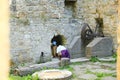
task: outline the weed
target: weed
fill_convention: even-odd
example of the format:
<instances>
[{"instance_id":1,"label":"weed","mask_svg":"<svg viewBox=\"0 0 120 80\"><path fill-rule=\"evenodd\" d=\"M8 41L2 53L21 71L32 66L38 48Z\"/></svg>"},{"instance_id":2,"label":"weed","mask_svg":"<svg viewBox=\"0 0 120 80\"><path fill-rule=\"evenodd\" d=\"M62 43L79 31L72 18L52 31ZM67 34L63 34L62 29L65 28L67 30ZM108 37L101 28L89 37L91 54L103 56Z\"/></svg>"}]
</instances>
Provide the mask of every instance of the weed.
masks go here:
<instances>
[{"instance_id":1,"label":"weed","mask_svg":"<svg viewBox=\"0 0 120 80\"><path fill-rule=\"evenodd\" d=\"M38 79L38 74L36 75L33 77L32 76L32 80L38 80L39 78Z\"/></svg>"},{"instance_id":2,"label":"weed","mask_svg":"<svg viewBox=\"0 0 120 80\"><path fill-rule=\"evenodd\" d=\"M22 76L16 76L11 74L9 77L9 80L38 80L38 75L37 75L34 77L33 77L30 75L20 77Z\"/></svg>"},{"instance_id":3,"label":"weed","mask_svg":"<svg viewBox=\"0 0 120 80\"><path fill-rule=\"evenodd\" d=\"M74 69L69 65L66 66L64 66L59 68L57 68L61 70L66 69L72 72L73 72Z\"/></svg>"},{"instance_id":4,"label":"weed","mask_svg":"<svg viewBox=\"0 0 120 80\"><path fill-rule=\"evenodd\" d=\"M91 72L88 68L85 73L87 74L92 73L94 72Z\"/></svg>"},{"instance_id":5,"label":"weed","mask_svg":"<svg viewBox=\"0 0 120 80\"><path fill-rule=\"evenodd\" d=\"M114 62L118 61L117 60L117 53L115 53L111 56L116 60Z\"/></svg>"},{"instance_id":6,"label":"weed","mask_svg":"<svg viewBox=\"0 0 120 80\"><path fill-rule=\"evenodd\" d=\"M100 61L97 56L92 56L90 59L91 62L100 62Z\"/></svg>"}]
</instances>

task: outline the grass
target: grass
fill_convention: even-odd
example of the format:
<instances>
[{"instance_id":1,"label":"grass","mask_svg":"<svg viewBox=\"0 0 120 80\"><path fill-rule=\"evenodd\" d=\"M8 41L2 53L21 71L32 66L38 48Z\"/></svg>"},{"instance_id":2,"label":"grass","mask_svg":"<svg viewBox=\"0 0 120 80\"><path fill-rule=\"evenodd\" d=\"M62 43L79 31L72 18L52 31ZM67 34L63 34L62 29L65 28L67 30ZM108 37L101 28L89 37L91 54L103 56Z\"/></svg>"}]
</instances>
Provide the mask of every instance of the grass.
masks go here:
<instances>
[{"instance_id":1,"label":"grass","mask_svg":"<svg viewBox=\"0 0 120 80\"><path fill-rule=\"evenodd\" d=\"M92 73L93 75L93 72L88 69L87 69L85 73L87 74Z\"/></svg>"},{"instance_id":2,"label":"grass","mask_svg":"<svg viewBox=\"0 0 120 80\"><path fill-rule=\"evenodd\" d=\"M97 72L93 72L88 69L86 70L86 74L93 74L97 76L98 78L95 80L101 80L101 78L108 76L116 77L116 75L112 73L107 73Z\"/></svg>"},{"instance_id":3,"label":"grass","mask_svg":"<svg viewBox=\"0 0 120 80\"><path fill-rule=\"evenodd\" d=\"M118 61L117 60L117 53L115 53L111 56L116 60L114 62Z\"/></svg>"},{"instance_id":4,"label":"grass","mask_svg":"<svg viewBox=\"0 0 120 80\"><path fill-rule=\"evenodd\" d=\"M10 80L38 80L38 76L37 76L33 78L32 75L22 76L17 76L10 74L9 79ZM61 67L57 69L64 70L65 69L71 71L73 74L74 69L69 65L63 67ZM41 70L43 70L54 69L52 68L42 67L44 68ZM75 77L74 73L72 77Z\"/></svg>"},{"instance_id":5,"label":"grass","mask_svg":"<svg viewBox=\"0 0 120 80\"><path fill-rule=\"evenodd\" d=\"M61 67L57 69L64 70L65 69L70 71L73 72L74 70L70 65L66 65L68 66Z\"/></svg>"},{"instance_id":6,"label":"grass","mask_svg":"<svg viewBox=\"0 0 120 80\"><path fill-rule=\"evenodd\" d=\"M97 56L92 56L90 59L91 62L100 62L100 61Z\"/></svg>"},{"instance_id":7,"label":"grass","mask_svg":"<svg viewBox=\"0 0 120 80\"><path fill-rule=\"evenodd\" d=\"M115 77L117 77L111 73L95 73L98 78L97 79L97 80L101 80L102 77L110 76Z\"/></svg>"},{"instance_id":8,"label":"grass","mask_svg":"<svg viewBox=\"0 0 120 80\"><path fill-rule=\"evenodd\" d=\"M33 79L31 75L23 76L24 77L19 76L11 75L9 76L9 80L36 80L38 79Z\"/></svg>"},{"instance_id":9,"label":"grass","mask_svg":"<svg viewBox=\"0 0 120 80\"><path fill-rule=\"evenodd\" d=\"M108 76L116 77L116 74L107 73L93 72L89 69L86 69L85 75L86 74L93 74L97 76L98 78L95 80L101 80L101 78ZM37 76L33 78L32 75L23 76L21 77L22 76L17 76L10 74L9 79L10 80L38 80L38 76ZM73 79L75 79L77 77L75 73L74 72L74 67L73 69L74 65L80 65L84 63L78 62L74 62L76 63L72 63L69 65L58 68L58 69L63 70L68 70L72 72L73 73L72 78ZM93 62L99 61L97 59L97 58L95 58L95 57L90 60ZM42 67L44 68L41 70L43 70L54 69L52 68Z\"/></svg>"},{"instance_id":10,"label":"grass","mask_svg":"<svg viewBox=\"0 0 120 80\"><path fill-rule=\"evenodd\" d=\"M9 80L39 80L38 77L38 76L33 77L30 75L24 76L20 77L22 76L16 76L11 74L9 77Z\"/></svg>"}]
</instances>

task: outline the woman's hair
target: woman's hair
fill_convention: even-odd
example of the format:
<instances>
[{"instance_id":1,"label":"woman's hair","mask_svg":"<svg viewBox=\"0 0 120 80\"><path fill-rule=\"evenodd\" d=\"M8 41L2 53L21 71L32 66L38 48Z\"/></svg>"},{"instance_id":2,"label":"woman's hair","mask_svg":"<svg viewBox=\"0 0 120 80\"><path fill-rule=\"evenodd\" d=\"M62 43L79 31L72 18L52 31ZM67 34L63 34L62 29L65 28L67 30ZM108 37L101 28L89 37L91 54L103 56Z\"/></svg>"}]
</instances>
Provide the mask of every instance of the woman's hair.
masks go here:
<instances>
[{"instance_id":1,"label":"woman's hair","mask_svg":"<svg viewBox=\"0 0 120 80\"><path fill-rule=\"evenodd\" d=\"M64 36L59 34L55 36L56 35L54 35L51 41L51 43L54 41L56 41L56 45L59 46L60 45L64 45L66 40Z\"/></svg>"}]
</instances>

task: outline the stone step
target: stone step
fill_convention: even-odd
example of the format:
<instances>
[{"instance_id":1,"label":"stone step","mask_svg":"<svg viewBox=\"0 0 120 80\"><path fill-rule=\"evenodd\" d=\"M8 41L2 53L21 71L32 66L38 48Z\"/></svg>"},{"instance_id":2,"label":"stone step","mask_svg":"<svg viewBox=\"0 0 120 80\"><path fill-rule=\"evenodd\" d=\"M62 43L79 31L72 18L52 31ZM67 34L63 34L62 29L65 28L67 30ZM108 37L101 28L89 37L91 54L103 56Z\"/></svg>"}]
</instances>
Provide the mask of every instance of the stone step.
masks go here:
<instances>
[{"instance_id":1,"label":"stone step","mask_svg":"<svg viewBox=\"0 0 120 80\"><path fill-rule=\"evenodd\" d=\"M110 56L114 53L112 51L113 49L113 42L111 37L98 37L96 38L95 38L87 45L86 50L86 56L90 58L91 56L104 57Z\"/></svg>"},{"instance_id":2,"label":"stone step","mask_svg":"<svg viewBox=\"0 0 120 80\"><path fill-rule=\"evenodd\" d=\"M108 76L106 77L104 77L100 80L118 80L114 77Z\"/></svg>"},{"instance_id":3,"label":"stone step","mask_svg":"<svg viewBox=\"0 0 120 80\"><path fill-rule=\"evenodd\" d=\"M97 78L97 76L93 74L84 74L78 77L80 78L78 79L83 80L96 80Z\"/></svg>"},{"instance_id":4,"label":"stone step","mask_svg":"<svg viewBox=\"0 0 120 80\"><path fill-rule=\"evenodd\" d=\"M81 58L71 59L70 61L71 63L80 62L84 62L89 61L89 59L85 57L83 57Z\"/></svg>"}]
</instances>

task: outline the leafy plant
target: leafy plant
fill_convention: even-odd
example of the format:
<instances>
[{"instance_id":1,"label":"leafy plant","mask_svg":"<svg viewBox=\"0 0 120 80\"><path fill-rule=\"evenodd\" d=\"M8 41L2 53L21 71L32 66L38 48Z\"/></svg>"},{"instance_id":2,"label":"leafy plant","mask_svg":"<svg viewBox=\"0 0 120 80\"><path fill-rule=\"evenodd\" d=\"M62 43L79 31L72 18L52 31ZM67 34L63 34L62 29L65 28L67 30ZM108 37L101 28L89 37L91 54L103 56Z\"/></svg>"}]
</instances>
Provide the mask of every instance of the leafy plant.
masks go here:
<instances>
[{"instance_id":1,"label":"leafy plant","mask_svg":"<svg viewBox=\"0 0 120 80\"><path fill-rule=\"evenodd\" d=\"M117 53L115 53L111 56L115 59L115 63L117 60Z\"/></svg>"},{"instance_id":2,"label":"leafy plant","mask_svg":"<svg viewBox=\"0 0 120 80\"><path fill-rule=\"evenodd\" d=\"M91 62L96 62L100 61L97 56L92 56L90 59Z\"/></svg>"},{"instance_id":3,"label":"leafy plant","mask_svg":"<svg viewBox=\"0 0 120 80\"><path fill-rule=\"evenodd\" d=\"M11 75L9 76L9 80L38 80L38 75L37 75L34 77L30 76L32 75L22 76L23 77L19 76Z\"/></svg>"},{"instance_id":4,"label":"leafy plant","mask_svg":"<svg viewBox=\"0 0 120 80\"><path fill-rule=\"evenodd\" d=\"M111 56L114 58L117 58L117 53L115 53Z\"/></svg>"}]
</instances>

